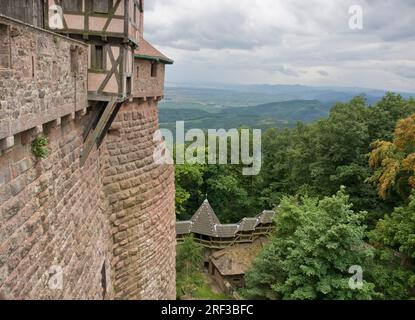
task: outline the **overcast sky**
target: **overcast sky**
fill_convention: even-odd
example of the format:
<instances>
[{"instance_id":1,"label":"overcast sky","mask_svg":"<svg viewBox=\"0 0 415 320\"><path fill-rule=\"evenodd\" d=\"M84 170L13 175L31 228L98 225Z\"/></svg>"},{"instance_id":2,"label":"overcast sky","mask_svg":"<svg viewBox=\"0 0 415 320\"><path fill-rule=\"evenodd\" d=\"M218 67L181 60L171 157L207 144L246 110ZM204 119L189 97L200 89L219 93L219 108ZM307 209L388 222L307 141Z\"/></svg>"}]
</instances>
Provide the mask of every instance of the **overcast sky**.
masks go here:
<instances>
[{"instance_id":1,"label":"overcast sky","mask_svg":"<svg viewBox=\"0 0 415 320\"><path fill-rule=\"evenodd\" d=\"M145 34L147 39L176 62L167 69L167 82L217 82L221 83L292 84L348 86L397 90L415 91L415 0L231 0L145 0ZM363 30L353 30L349 28L350 13L349 8L353 5L360 5L363 10Z\"/></svg>"}]
</instances>

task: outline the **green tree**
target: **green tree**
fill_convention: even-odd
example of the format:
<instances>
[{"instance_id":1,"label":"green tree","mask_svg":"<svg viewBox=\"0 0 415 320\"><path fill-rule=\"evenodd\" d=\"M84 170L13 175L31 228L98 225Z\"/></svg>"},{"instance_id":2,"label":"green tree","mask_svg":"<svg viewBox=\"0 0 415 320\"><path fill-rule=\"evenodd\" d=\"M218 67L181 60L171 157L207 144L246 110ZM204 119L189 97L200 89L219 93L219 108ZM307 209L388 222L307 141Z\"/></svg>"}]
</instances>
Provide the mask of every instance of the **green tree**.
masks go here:
<instances>
[{"instance_id":1,"label":"green tree","mask_svg":"<svg viewBox=\"0 0 415 320\"><path fill-rule=\"evenodd\" d=\"M176 194L176 212L180 217L183 220L188 218L196 211L204 197L203 191L204 175L206 169L206 165L197 165L183 164L181 165L176 165L175 168Z\"/></svg>"},{"instance_id":2,"label":"green tree","mask_svg":"<svg viewBox=\"0 0 415 320\"><path fill-rule=\"evenodd\" d=\"M381 219L374 230L370 232L370 239L374 246L378 247L378 257L379 261L374 270L374 278L378 287L384 292L386 297L392 299L404 299L415 296L415 199L415 190L413 192L408 205L396 208L391 215L386 215L384 219Z\"/></svg>"},{"instance_id":3,"label":"green tree","mask_svg":"<svg viewBox=\"0 0 415 320\"><path fill-rule=\"evenodd\" d=\"M276 232L269 247L265 249L246 276L247 288L244 295L248 298L260 299L370 299L378 296L374 290L374 284L364 280L362 290L352 290L349 286L350 275L348 271L351 266L358 265L363 266L363 271L373 255L373 250L368 247L363 240L365 235L365 227L361 222L365 212L354 212L347 196L343 189L335 196L321 200L307 197L302 197L299 202L297 198L283 198L276 221Z\"/></svg>"},{"instance_id":4,"label":"green tree","mask_svg":"<svg viewBox=\"0 0 415 320\"><path fill-rule=\"evenodd\" d=\"M180 296L184 294L192 294L197 288L199 286L203 284L203 279L199 276L203 263L203 248L195 242L192 236L190 236L185 238L184 242L178 245L177 248L176 262L177 284L176 286L177 296Z\"/></svg>"},{"instance_id":5,"label":"green tree","mask_svg":"<svg viewBox=\"0 0 415 320\"><path fill-rule=\"evenodd\" d=\"M247 188L244 184L245 177L243 177L239 168L231 166L219 166L209 166L205 176L205 189L210 202L222 223L235 223L245 217L252 216L259 213L260 209L256 208L253 202L255 198L252 193L250 195Z\"/></svg>"},{"instance_id":6,"label":"green tree","mask_svg":"<svg viewBox=\"0 0 415 320\"><path fill-rule=\"evenodd\" d=\"M393 138L393 134L397 121L405 118L414 113L415 113L415 99L404 100L401 95L389 92L379 101L379 102L369 109L369 122L368 120L369 133L371 141L380 140L384 140L391 141Z\"/></svg>"},{"instance_id":7,"label":"green tree","mask_svg":"<svg viewBox=\"0 0 415 320\"><path fill-rule=\"evenodd\" d=\"M375 139L392 137L396 121L411 114L415 108L414 100L405 100L400 96L389 92L384 98L372 107L368 107L364 97L357 97L348 103L337 104L332 108L329 117L308 125L299 123L295 128L282 131L274 129L268 130L263 137L263 154L264 162L261 177L263 184L258 187L259 192L258 197L263 205L277 204L284 195L305 194L318 197L328 196L336 192L342 184L346 186L355 209L369 211L365 222L373 229L378 219L383 217L385 213L390 212L395 206L400 205L400 199L396 197L390 197L386 201L378 197L375 186L367 183L367 179L372 176L373 172L367 162L367 154L371 151L370 144Z\"/></svg>"},{"instance_id":8,"label":"green tree","mask_svg":"<svg viewBox=\"0 0 415 320\"><path fill-rule=\"evenodd\" d=\"M376 171L369 181L377 184L379 196L385 199L390 195L391 190L395 191L405 200L410 196L411 189L415 187L415 113L413 115L405 119L399 121L396 127L393 142L383 141L376 141L372 144L373 150L370 155L369 164Z\"/></svg>"}]
</instances>

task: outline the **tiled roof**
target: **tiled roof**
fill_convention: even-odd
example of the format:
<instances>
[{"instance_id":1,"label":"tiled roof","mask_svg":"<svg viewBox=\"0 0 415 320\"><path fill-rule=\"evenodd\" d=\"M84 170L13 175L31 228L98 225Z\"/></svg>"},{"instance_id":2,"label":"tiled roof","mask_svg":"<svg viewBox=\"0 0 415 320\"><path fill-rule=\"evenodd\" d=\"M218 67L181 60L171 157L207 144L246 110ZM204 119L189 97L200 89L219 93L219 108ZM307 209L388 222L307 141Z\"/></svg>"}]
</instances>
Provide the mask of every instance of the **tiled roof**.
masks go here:
<instances>
[{"instance_id":1,"label":"tiled roof","mask_svg":"<svg viewBox=\"0 0 415 320\"><path fill-rule=\"evenodd\" d=\"M219 225L220 222L209 203L207 199L204 202L191 219L193 224L192 228L192 232L204 235L211 236L216 236L217 233L215 229L215 225Z\"/></svg>"},{"instance_id":2,"label":"tiled roof","mask_svg":"<svg viewBox=\"0 0 415 320\"><path fill-rule=\"evenodd\" d=\"M262 250L264 245L262 242L257 242L253 244L239 245L227 248L216 252L212 254L211 260L222 276L244 275L246 271L250 268L254 260Z\"/></svg>"},{"instance_id":3,"label":"tiled roof","mask_svg":"<svg viewBox=\"0 0 415 320\"><path fill-rule=\"evenodd\" d=\"M243 218L239 224L240 226L239 231L253 231L255 228L258 222L258 218Z\"/></svg>"},{"instance_id":4,"label":"tiled roof","mask_svg":"<svg viewBox=\"0 0 415 320\"><path fill-rule=\"evenodd\" d=\"M273 211L264 211L256 217L259 219L258 224L269 224L273 222L273 219L275 215L275 212Z\"/></svg>"},{"instance_id":5,"label":"tiled roof","mask_svg":"<svg viewBox=\"0 0 415 320\"><path fill-rule=\"evenodd\" d=\"M215 226L217 234L218 237L227 238L231 238L235 236L235 235L238 231L239 225L237 224L231 224L227 225L217 225Z\"/></svg>"},{"instance_id":6,"label":"tiled roof","mask_svg":"<svg viewBox=\"0 0 415 320\"><path fill-rule=\"evenodd\" d=\"M139 43L139 47L135 52L135 57L138 58L158 61L162 63L169 64L173 64L173 60L170 59L154 47L147 41L143 38L141 38Z\"/></svg>"},{"instance_id":7,"label":"tiled roof","mask_svg":"<svg viewBox=\"0 0 415 320\"><path fill-rule=\"evenodd\" d=\"M247 231L254 231L257 226L261 224L269 224L273 222L273 218L275 215L275 211L265 211L253 218L245 218L236 224L221 224L208 200L205 201L192 217L190 221L184 221L176 222L176 231L177 235L183 235L192 233L214 237L221 238L233 238L238 232Z\"/></svg>"},{"instance_id":8,"label":"tiled roof","mask_svg":"<svg viewBox=\"0 0 415 320\"><path fill-rule=\"evenodd\" d=\"M179 222L176 222L176 234L179 235L189 234L191 233L192 223L191 221L183 221Z\"/></svg>"}]
</instances>

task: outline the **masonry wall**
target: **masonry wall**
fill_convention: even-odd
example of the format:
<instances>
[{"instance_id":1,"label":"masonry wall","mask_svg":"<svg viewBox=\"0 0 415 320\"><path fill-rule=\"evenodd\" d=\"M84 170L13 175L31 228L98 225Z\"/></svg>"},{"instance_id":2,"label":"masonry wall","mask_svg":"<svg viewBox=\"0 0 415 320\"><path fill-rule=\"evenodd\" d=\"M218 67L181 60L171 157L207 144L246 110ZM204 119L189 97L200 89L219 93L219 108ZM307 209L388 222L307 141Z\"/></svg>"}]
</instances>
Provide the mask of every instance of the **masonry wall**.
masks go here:
<instances>
[{"instance_id":1,"label":"masonry wall","mask_svg":"<svg viewBox=\"0 0 415 320\"><path fill-rule=\"evenodd\" d=\"M0 158L1 185L0 190L0 290L12 299L104 299L103 276L101 272L105 263L107 283L107 299L112 297L111 272L110 265L112 258L107 202L103 194L101 172L104 161L97 150L92 153L84 167L80 167L79 158L83 142L82 133L89 117L85 117L73 120L69 117L64 118L60 126L45 126L45 133L50 140L50 154L46 159L38 160L32 155L30 142L33 138L29 132L17 135L15 146L3 153ZM59 288L58 276L54 278L60 267L63 272L63 287Z\"/></svg>"},{"instance_id":2,"label":"masonry wall","mask_svg":"<svg viewBox=\"0 0 415 320\"><path fill-rule=\"evenodd\" d=\"M114 239L113 249L114 257L112 264L115 271L115 277L113 281L116 298L125 299L175 299L175 201L174 170L172 166L154 164L153 155L156 145L152 137L158 128L158 117L157 102L153 100L143 101L135 101L124 105L114 122L107 140L108 162L104 171L104 184L111 211L111 233Z\"/></svg>"},{"instance_id":3,"label":"masonry wall","mask_svg":"<svg viewBox=\"0 0 415 320\"><path fill-rule=\"evenodd\" d=\"M117 118L99 150L95 149L91 152L85 165L80 167L80 156L84 144L85 130L97 114L97 106L88 105L86 99L86 76L84 60L86 54L81 43L4 18L0 16L0 42L11 44L12 56L5 50L0 50L0 153L0 292L10 299L175 299L175 209L174 170L172 166L160 166L155 164L152 157L156 144L153 140L153 134L158 128L157 101L150 96L123 104ZM44 159L36 158L31 149L32 141L41 134L49 139L49 155ZM74 78L72 70L77 70Z\"/></svg>"},{"instance_id":4,"label":"masonry wall","mask_svg":"<svg viewBox=\"0 0 415 320\"><path fill-rule=\"evenodd\" d=\"M10 136L56 119L85 109L87 104L87 46L80 42L27 25L0 16L0 139Z\"/></svg>"},{"instance_id":5,"label":"masonry wall","mask_svg":"<svg viewBox=\"0 0 415 320\"><path fill-rule=\"evenodd\" d=\"M155 77L151 77L151 66L152 62L148 60L140 59L136 58L134 62L134 79L135 83L134 88L134 97L160 97L164 95L165 68L165 65L161 63L157 63L157 73Z\"/></svg>"}]
</instances>

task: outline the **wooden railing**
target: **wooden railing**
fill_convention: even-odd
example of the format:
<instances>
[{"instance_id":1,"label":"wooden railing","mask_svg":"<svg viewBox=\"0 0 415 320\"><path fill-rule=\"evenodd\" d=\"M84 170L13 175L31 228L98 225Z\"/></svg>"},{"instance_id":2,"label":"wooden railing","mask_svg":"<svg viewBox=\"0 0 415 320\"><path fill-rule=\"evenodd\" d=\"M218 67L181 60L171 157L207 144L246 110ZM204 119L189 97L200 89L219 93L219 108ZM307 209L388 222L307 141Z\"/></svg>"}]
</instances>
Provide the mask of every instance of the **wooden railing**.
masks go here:
<instances>
[{"instance_id":1,"label":"wooden railing","mask_svg":"<svg viewBox=\"0 0 415 320\"><path fill-rule=\"evenodd\" d=\"M238 244L247 244L255 242L258 239L262 237L266 237L270 235L275 228L272 226L265 227L261 227L256 229L251 233L246 233L246 234L237 233L234 238L227 240L220 239L212 237L208 240L200 238L196 236L194 237L194 241L199 244L206 248L219 250L224 249L228 247L237 245ZM186 235L185 235L176 238L177 245L183 242Z\"/></svg>"}]
</instances>

